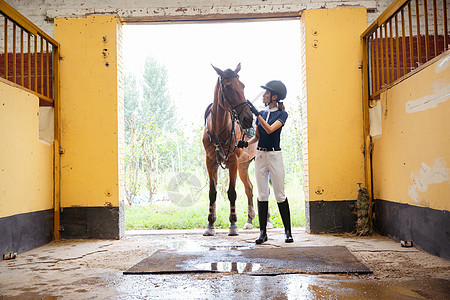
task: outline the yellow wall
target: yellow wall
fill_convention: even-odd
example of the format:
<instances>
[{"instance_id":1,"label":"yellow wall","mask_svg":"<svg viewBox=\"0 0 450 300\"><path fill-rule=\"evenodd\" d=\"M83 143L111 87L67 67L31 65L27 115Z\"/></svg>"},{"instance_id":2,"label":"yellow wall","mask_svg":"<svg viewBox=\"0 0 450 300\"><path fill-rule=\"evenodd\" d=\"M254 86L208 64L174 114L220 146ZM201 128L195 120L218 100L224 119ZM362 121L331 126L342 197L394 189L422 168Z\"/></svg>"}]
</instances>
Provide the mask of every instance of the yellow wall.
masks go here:
<instances>
[{"instance_id":1,"label":"yellow wall","mask_svg":"<svg viewBox=\"0 0 450 300\"><path fill-rule=\"evenodd\" d=\"M61 203L62 207L77 206L98 206L119 206L119 153L118 106L117 37L119 24L117 18L112 16L92 16L81 18L55 18L55 39L61 43L61 68L61 146L65 152L61 157Z\"/></svg>"},{"instance_id":2,"label":"yellow wall","mask_svg":"<svg viewBox=\"0 0 450 300\"><path fill-rule=\"evenodd\" d=\"M0 218L18 214L53 209L53 149L51 145L39 141L39 101L36 96L18 88L13 87L0 81Z\"/></svg>"},{"instance_id":3,"label":"yellow wall","mask_svg":"<svg viewBox=\"0 0 450 300\"><path fill-rule=\"evenodd\" d=\"M361 90L362 82L361 71L358 67L361 57L360 34L366 29L366 8L337 8L333 9L307 10L303 13L302 17L304 28L306 59L306 77L307 109L306 113L307 117L307 177L309 189L306 193L306 199L311 201L318 200L357 200L357 182L364 183L363 154L361 150L363 146L362 115L362 101ZM320 189L320 193L315 192Z\"/></svg>"},{"instance_id":4,"label":"yellow wall","mask_svg":"<svg viewBox=\"0 0 450 300\"><path fill-rule=\"evenodd\" d=\"M446 56L390 89L382 95L379 104L381 108L381 135L374 138L373 166L374 186L374 198L443 210L450 210L450 183L449 179L450 155L450 51Z\"/></svg>"}]
</instances>

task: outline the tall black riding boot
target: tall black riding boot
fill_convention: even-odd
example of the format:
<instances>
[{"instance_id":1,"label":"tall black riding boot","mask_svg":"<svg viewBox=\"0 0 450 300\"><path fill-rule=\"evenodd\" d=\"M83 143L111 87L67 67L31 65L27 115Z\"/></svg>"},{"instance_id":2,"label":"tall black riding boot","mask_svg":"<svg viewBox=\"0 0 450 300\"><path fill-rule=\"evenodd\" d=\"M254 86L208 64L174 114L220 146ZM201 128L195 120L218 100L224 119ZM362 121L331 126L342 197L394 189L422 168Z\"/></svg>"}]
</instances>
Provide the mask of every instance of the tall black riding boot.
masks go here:
<instances>
[{"instance_id":1,"label":"tall black riding boot","mask_svg":"<svg viewBox=\"0 0 450 300\"><path fill-rule=\"evenodd\" d=\"M292 243L293 241L291 230L290 210L289 207L288 199L286 198L285 202L278 203L278 205L283 224L285 228L285 242L288 243Z\"/></svg>"},{"instance_id":2,"label":"tall black riding boot","mask_svg":"<svg viewBox=\"0 0 450 300\"><path fill-rule=\"evenodd\" d=\"M258 215L260 227L260 233L259 238L255 241L257 245L258 244L262 244L262 243L267 241L268 238L266 228L267 224L268 206L268 201L257 201L258 207Z\"/></svg>"}]
</instances>

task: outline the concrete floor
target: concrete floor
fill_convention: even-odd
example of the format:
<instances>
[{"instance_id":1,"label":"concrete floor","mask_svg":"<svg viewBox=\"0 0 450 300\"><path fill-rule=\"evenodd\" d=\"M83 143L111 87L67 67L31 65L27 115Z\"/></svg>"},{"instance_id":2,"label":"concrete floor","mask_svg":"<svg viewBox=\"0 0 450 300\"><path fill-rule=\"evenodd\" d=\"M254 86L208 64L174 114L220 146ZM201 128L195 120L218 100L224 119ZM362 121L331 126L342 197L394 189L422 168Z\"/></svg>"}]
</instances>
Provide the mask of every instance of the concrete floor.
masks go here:
<instances>
[{"instance_id":1,"label":"concrete floor","mask_svg":"<svg viewBox=\"0 0 450 300\"><path fill-rule=\"evenodd\" d=\"M268 243L256 246L253 242L258 235L258 230L245 231L241 229L238 237L227 237L227 230L218 230L216 237L202 237L202 230L182 231L138 231L127 232L126 237L121 240L61 240L18 255L16 259L0 261L0 299L204 299L260 299L264 298L271 299L450 299L450 261L433 256L414 248L404 248L397 242L381 236L357 237L350 235L312 235L305 233L304 228L295 228L294 233L294 244L285 244L282 229L270 229ZM290 247L339 245L346 246L356 257L374 272L369 275L326 275L296 274L272 276L253 276L236 272L160 275L123 275L122 272L158 250L177 249L196 251L199 247L230 246L234 245L256 247Z\"/></svg>"}]
</instances>

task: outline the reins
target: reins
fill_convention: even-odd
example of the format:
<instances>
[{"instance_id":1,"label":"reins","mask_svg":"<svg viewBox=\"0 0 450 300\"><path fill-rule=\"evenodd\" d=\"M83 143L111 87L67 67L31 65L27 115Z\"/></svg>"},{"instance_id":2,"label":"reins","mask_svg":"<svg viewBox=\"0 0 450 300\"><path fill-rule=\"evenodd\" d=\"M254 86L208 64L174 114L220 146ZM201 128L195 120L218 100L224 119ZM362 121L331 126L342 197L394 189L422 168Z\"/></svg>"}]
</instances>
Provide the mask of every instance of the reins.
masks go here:
<instances>
[{"instance_id":1,"label":"reins","mask_svg":"<svg viewBox=\"0 0 450 300\"><path fill-rule=\"evenodd\" d=\"M235 128L236 124L236 120L233 115L231 115L232 127L230 135L224 143L221 143L214 125L214 120L212 120L213 128L214 136L215 134L214 144L216 148L216 159L217 163L222 169L226 169L226 166L222 164L221 157L225 163L228 160L229 156L233 154L237 148L237 144L235 144L233 149L231 151L233 136L237 141ZM228 144L226 155L222 144L223 144ZM211 110L211 115L214 116L214 114ZM208 136L210 136L210 140L212 140L211 135ZM207 131L209 135L208 129L207 127Z\"/></svg>"},{"instance_id":2,"label":"reins","mask_svg":"<svg viewBox=\"0 0 450 300\"><path fill-rule=\"evenodd\" d=\"M209 131L207 119L205 119L206 126L206 130L208 134L211 141L213 141L216 148L216 157L217 163L222 169L226 169L227 167L223 165L221 159L226 162L230 156L234 153L237 147L237 143L235 143L234 147L231 151L233 137L237 140L235 128L237 120L239 120L239 117L246 105L248 105L246 101L233 106L224 91L223 82L224 78L220 77L219 84L220 82L220 96L222 99L222 105L224 108L224 100L230 108L230 113L232 125L231 131L229 136L223 144L228 144L228 147L226 155L223 148L216 130L215 125L214 118L214 114L212 110L210 111L212 119L211 122L213 126L214 140ZM239 125L241 128L242 135L241 140L244 140L245 133L242 129L240 122ZM238 113L235 109L242 107ZM237 74L230 78L238 78Z\"/></svg>"}]
</instances>

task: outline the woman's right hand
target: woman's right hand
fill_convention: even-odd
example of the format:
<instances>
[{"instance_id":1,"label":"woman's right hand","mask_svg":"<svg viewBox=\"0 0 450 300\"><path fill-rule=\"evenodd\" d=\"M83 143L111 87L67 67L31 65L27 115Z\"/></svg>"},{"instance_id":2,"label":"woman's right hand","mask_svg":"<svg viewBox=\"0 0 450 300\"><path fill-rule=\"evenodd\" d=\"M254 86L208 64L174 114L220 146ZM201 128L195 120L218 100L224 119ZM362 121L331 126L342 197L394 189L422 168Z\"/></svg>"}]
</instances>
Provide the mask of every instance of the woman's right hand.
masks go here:
<instances>
[{"instance_id":1,"label":"woman's right hand","mask_svg":"<svg viewBox=\"0 0 450 300\"><path fill-rule=\"evenodd\" d=\"M248 105L252 113L257 117L259 114L258 110L255 107L248 99L247 101Z\"/></svg>"}]
</instances>

